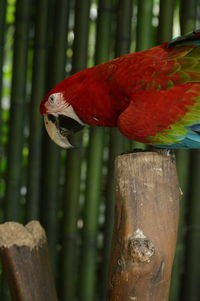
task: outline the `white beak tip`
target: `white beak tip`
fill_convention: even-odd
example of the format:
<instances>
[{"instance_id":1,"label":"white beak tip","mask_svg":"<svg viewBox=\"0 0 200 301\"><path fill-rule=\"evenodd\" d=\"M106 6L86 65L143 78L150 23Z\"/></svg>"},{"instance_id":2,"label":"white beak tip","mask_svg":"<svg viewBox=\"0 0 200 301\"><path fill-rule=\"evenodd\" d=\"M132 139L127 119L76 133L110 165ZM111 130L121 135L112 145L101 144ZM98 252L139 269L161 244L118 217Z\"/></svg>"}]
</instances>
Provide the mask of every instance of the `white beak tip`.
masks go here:
<instances>
[{"instance_id":1,"label":"white beak tip","mask_svg":"<svg viewBox=\"0 0 200 301\"><path fill-rule=\"evenodd\" d=\"M54 123L48 119L47 115L44 115L44 119L45 127L50 138L59 146L66 149L70 148L74 148L73 147L65 136L62 136Z\"/></svg>"}]
</instances>

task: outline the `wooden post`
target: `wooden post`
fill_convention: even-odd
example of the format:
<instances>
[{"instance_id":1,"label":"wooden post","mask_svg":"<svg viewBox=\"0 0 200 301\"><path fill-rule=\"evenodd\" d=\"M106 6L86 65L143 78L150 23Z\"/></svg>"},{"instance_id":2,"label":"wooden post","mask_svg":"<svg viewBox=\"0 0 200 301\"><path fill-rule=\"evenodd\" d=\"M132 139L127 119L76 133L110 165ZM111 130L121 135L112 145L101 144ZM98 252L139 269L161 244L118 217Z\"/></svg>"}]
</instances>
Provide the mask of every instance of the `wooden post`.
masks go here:
<instances>
[{"instance_id":1,"label":"wooden post","mask_svg":"<svg viewBox=\"0 0 200 301\"><path fill-rule=\"evenodd\" d=\"M12 298L13 301L57 301L57 299L50 262L46 236L44 231L38 221L33 221L24 226L14 222L10 222L0 225L0 253L8 282Z\"/></svg>"},{"instance_id":2,"label":"wooden post","mask_svg":"<svg viewBox=\"0 0 200 301\"><path fill-rule=\"evenodd\" d=\"M113 237L108 289L108 301L168 301L171 273L176 244L179 210L179 203L180 191L177 178L175 162L174 158L164 152L138 152L119 156L116 161L116 210L115 223Z\"/></svg>"}]
</instances>

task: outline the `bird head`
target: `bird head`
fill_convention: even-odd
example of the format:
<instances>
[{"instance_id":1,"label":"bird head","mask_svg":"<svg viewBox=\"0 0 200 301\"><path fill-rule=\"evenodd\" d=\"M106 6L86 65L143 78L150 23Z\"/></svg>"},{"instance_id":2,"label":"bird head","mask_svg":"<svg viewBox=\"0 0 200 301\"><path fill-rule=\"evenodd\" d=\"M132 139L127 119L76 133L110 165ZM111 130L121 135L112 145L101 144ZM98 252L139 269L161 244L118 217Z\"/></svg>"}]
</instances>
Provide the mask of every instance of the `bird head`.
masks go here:
<instances>
[{"instance_id":1,"label":"bird head","mask_svg":"<svg viewBox=\"0 0 200 301\"><path fill-rule=\"evenodd\" d=\"M44 117L45 127L51 139L61 147L68 148L72 147L69 139L72 134L80 130L86 125L93 126L103 126L116 127L118 118L121 113L127 105L127 99L122 92L119 86L115 84L111 81L109 76L112 69L106 68L105 64L101 64L78 72L58 83L43 99L40 106L40 112Z\"/></svg>"},{"instance_id":2,"label":"bird head","mask_svg":"<svg viewBox=\"0 0 200 301\"><path fill-rule=\"evenodd\" d=\"M71 148L72 146L69 140L70 136L74 133L82 129L85 125L80 119L67 99L65 89L63 88L62 85L58 85L47 94L42 101L40 107L40 112L44 117L44 123L47 131L51 139L58 145L64 148Z\"/></svg>"}]
</instances>

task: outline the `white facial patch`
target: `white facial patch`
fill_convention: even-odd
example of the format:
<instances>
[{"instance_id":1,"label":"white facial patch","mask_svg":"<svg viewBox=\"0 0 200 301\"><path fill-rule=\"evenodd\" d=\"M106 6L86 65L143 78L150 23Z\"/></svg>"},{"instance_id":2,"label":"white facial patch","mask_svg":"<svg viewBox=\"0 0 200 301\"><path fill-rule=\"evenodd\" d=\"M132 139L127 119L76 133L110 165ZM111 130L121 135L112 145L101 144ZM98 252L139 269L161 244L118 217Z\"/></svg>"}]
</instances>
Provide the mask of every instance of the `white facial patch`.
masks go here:
<instances>
[{"instance_id":1,"label":"white facial patch","mask_svg":"<svg viewBox=\"0 0 200 301\"><path fill-rule=\"evenodd\" d=\"M64 99L63 95L64 94L60 92L58 93L54 93L49 96L48 100L45 105L46 109L47 109L47 113L50 114L56 115L64 110L68 104Z\"/></svg>"},{"instance_id":2,"label":"white facial patch","mask_svg":"<svg viewBox=\"0 0 200 301\"><path fill-rule=\"evenodd\" d=\"M49 96L48 101L45 105L47 109L47 113L56 116L60 115L64 115L73 119L80 123L80 124L84 126L85 125L80 119L75 112L72 106L64 100L63 93L58 92L60 93L54 93Z\"/></svg>"},{"instance_id":3,"label":"white facial patch","mask_svg":"<svg viewBox=\"0 0 200 301\"><path fill-rule=\"evenodd\" d=\"M48 100L45 105L46 109L47 109L47 113L44 117L45 126L48 133L51 138L55 143L64 148L71 148L72 146L69 142L66 135L61 134L60 125L56 121L58 121L60 117L64 115L64 116L69 117L69 118L74 120L80 124L80 127L85 125L79 118L77 114L75 112L72 106L68 103L66 101L63 96L63 93L58 92L60 93L54 93L49 96ZM55 116L55 121L49 118L48 115L52 115Z\"/></svg>"},{"instance_id":4,"label":"white facial patch","mask_svg":"<svg viewBox=\"0 0 200 301\"><path fill-rule=\"evenodd\" d=\"M70 105L69 105L64 109L66 110L62 111L62 115L64 115L71 118L75 120L80 124L84 126L87 125L83 123L77 115L74 110L72 106Z\"/></svg>"}]
</instances>

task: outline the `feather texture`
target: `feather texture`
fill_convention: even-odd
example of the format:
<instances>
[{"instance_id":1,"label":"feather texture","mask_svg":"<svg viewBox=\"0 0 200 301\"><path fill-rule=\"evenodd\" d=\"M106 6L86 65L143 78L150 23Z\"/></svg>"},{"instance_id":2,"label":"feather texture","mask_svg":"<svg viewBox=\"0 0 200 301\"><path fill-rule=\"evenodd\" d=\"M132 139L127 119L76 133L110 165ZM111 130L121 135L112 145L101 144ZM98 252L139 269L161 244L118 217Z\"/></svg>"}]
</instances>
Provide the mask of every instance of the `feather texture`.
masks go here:
<instances>
[{"instance_id":1,"label":"feather texture","mask_svg":"<svg viewBox=\"0 0 200 301\"><path fill-rule=\"evenodd\" d=\"M62 92L66 101L73 107L76 113L83 122L89 125L104 126L118 126L119 130L126 136L135 140L160 147L175 148L200 148L200 31L196 31L145 51L125 55L108 62L86 69L66 79L53 88L44 99L41 105L41 113L46 114L45 104L49 96L53 93Z\"/></svg>"}]
</instances>

